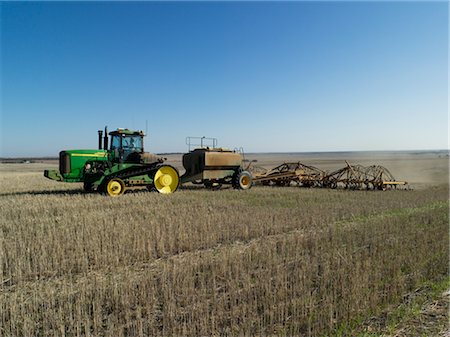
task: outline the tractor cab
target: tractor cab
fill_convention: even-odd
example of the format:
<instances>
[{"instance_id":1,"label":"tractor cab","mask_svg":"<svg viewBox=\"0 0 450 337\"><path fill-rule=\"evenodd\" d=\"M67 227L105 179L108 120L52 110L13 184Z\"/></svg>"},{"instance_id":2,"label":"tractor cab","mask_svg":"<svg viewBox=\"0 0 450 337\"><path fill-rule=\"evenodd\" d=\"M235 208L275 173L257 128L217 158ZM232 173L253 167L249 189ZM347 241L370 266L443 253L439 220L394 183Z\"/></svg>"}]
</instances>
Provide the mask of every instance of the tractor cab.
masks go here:
<instances>
[{"instance_id":1,"label":"tractor cab","mask_svg":"<svg viewBox=\"0 0 450 337\"><path fill-rule=\"evenodd\" d=\"M110 132L111 139L110 148L111 152L115 154L114 157L116 158L120 158L120 161L130 161L131 157L138 156L144 152L143 144L143 140L144 134L142 131L133 131L126 129L117 129L117 130Z\"/></svg>"}]
</instances>

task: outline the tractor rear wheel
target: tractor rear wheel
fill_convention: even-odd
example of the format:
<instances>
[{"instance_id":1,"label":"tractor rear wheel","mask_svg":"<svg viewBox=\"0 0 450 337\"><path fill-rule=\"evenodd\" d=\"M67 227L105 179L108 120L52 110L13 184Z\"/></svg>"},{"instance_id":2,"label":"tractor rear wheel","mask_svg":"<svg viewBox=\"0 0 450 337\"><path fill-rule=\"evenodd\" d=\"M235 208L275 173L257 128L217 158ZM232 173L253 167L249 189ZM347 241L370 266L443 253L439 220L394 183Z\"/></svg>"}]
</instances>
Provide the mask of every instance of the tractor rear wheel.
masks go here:
<instances>
[{"instance_id":1,"label":"tractor rear wheel","mask_svg":"<svg viewBox=\"0 0 450 337\"><path fill-rule=\"evenodd\" d=\"M172 193L176 191L179 185L179 175L177 170L171 166L167 165L159 167L154 176L153 181L153 185L156 190L160 193L167 194Z\"/></svg>"},{"instance_id":2,"label":"tractor rear wheel","mask_svg":"<svg viewBox=\"0 0 450 337\"><path fill-rule=\"evenodd\" d=\"M122 180L118 178L114 178L114 179L109 180L106 185L106 189L105 189L107 194L112 197L116 197L122 195L125 191L125 184Z\"/></svg>"},{"instance_id":3,"label":"tractor rear wheel","mask_svg":"<svg viewBox=\"0 0 450 337\"><path fill-rule=\"evenodd\" d=\"M233 177L233 181L232 184L234 188L239 189L246 190L251 188L252 184L252 175L247 171L240 171Z\"/></svg>"}]
</instances>

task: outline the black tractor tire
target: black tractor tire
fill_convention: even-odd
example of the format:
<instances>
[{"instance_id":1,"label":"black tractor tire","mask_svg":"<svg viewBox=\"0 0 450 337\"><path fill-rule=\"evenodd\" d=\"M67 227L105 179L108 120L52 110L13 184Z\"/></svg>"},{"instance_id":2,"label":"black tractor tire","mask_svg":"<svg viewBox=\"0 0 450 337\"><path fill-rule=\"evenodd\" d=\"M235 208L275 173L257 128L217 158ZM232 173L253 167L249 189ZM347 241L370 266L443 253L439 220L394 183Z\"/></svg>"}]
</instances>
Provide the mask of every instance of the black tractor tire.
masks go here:
<instances>
[{"instance_id":1,"label":"black tractor tire","mask_svg":"<svg viewBox=\"0 0 450 337\"><path fill-rule=\"evenodd\" d=\"M83 187L84 191L89 193L94 191L94 188L93 183L85 182L84 181Z\"/></svg>"},{"instance_id":2,"label":"black tractor tire","mask_svg":"<svg viewBox=\"0 0 450 337\"><path fill-rule=\"evenodd\" d=\"M104 183L100 185L99 185L97 189L97 192L101 194L105 194L105 187Z\"/></svg>"},{"instance_id":3,"label":"black tractor tire","mask_svg":"<svg viewBox=\"0 0 450 337\"><path fill-rule=\"evenodd\" d=\"M251 173L247 171L238 171L233 178L232 185L235 189L247 190L251 188L253 180L252 177Z\"/></svg>"}]
</instances>

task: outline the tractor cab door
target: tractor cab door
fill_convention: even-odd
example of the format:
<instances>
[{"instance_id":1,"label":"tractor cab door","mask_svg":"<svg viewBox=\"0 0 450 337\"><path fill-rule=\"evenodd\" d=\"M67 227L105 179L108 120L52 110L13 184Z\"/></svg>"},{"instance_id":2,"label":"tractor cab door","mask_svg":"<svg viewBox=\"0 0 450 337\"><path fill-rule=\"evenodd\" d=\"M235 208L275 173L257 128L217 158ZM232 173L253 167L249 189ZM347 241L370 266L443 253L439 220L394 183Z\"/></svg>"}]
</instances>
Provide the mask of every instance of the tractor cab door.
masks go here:
<instances>
[{"instance_id":1,"label":"tractor cab door","mask_svg":"<svg viewBox=\"0 0 450 337\"><path fill-rule=\"evenodd\" d=\"M143 141L142 136L136 135L119 134L117 135L113 135L111 141L111 150L114 154L114 158L120 162L135 161L138 159L143 152Z\"/></svg>"},{"instance_id":2,"label":"tractor cab door","mask_svg":"<svg viewBox=\"0 0 450 337\"><path fill-rule=\"evenodd\" d=\"M113 135L111 138L111 144L110 148L113 159L113 161L122 162L123 153L122 152L122 144L121 146L122 140L122 136L120 135Z\"/></svg>"},{"instance_id":3,"label":"tractor cab door","mask_svg":"<svg viewBox=\"0 0 450 337\"><path fill-rule=\"evenodd\" d=\"M141 136L133 135L124 135L122 138L123 157L124 161L130 161L135 162L135 161L140 159L140 154L144 153L143 152L143 141Z\"/></svg>"}]
</instances>

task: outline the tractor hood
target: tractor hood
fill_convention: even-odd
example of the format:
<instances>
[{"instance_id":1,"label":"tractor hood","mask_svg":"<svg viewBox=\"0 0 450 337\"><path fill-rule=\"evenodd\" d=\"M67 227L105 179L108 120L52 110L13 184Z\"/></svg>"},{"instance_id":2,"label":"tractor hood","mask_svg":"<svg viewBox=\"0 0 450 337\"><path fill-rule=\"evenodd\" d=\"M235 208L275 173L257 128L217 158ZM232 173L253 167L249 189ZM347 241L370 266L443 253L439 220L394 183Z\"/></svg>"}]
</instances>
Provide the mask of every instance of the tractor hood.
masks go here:
<instances>
[{"instance_id":1,"label":"tractor hood","mask_svg":"<svg viewBox=\"0 0 450 337\"><path fill-rule=\"evenodd\" d=\"M61 151L73 157L83 157L96 158L100 158L107 157L108 152L105 150L101 150L95 149L97 150L88 149L84 149L78 150L69 150Z\"/></svg>"},{"instance_id":2,"label":"tractor hood","mask_svg":"<svg viewBox=\"0 0 450 337\"><path fill-rule=\"evenodd\" d=\"M50 179L60 181L75 182L79 182L83 181L84 169L85 166L88 161L106 161L108 158L108 152L104 150L96 150L87 149L83 150L69 150L61 151L59 155L59 172L55 171L50 171L44 172L44 176Z\"/></svg>"},{"instance_id":3,"label":"tractor hood","mask_svg":"<svg viewBox=\"0 0 450 337\"><path fill-rule=\"evenodd\" d=\"M60 162L59 164L60 172L64 178L65 181L78 181L82 180L84 172L84 167L88 161L104 161L108 159L108 152L104 150L69 150L65 151L60 151Z\"/></svg>"}]
</instances>

